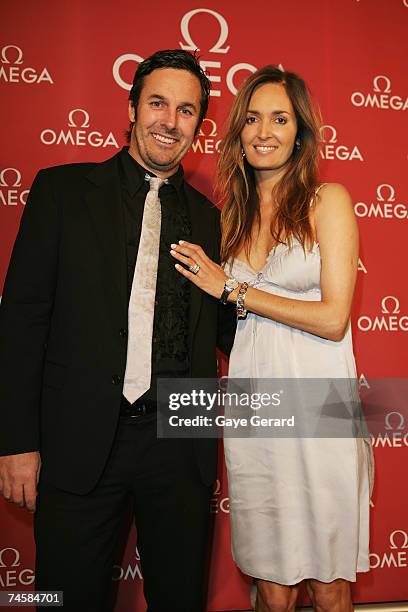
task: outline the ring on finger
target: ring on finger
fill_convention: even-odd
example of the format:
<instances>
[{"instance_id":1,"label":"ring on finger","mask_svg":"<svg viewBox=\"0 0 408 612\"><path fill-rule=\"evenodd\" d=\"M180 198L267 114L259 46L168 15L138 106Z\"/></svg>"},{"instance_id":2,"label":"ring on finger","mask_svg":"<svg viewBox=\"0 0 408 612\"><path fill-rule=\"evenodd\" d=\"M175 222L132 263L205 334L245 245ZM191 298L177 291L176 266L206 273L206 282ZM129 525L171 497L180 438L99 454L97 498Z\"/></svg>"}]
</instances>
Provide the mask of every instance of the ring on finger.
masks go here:
<instances>
[{"instance_id":1,"label":"ring on finger","mask_svg":"<svg viewBox=\"0 0 408 612\"><path fill-rule=\"evenodd\" d=\"M195 263L189 267L189 271L196 275L199 272L200 268L199 264Z\"/></svg>"}]
</instances>

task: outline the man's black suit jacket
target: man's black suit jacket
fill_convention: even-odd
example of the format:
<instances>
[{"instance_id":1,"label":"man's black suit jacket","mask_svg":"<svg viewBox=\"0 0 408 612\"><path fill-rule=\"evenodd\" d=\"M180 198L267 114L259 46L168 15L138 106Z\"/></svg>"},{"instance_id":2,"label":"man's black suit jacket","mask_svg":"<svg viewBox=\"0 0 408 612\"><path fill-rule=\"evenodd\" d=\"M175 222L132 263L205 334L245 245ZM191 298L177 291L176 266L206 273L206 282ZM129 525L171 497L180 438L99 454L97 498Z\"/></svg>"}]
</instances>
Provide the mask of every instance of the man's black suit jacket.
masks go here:
<instances>
[{"instance_id":1,"label":"man's black suit jacket","mask_svg":"<svg viewBox=\"0 0 408 612\"><path fill-rule=\"evenodd\" d=\"M127 295L126 244L117 155L102 163L72 164L41 170L34 181L22 219L6 279L0 313L0 408L1 412L0 455L40 450L47 479L60 488L79 493L87 493L95 485L102 472L111 448L117 424L126 362ZM232 316L217 301L192 285L189 330L189 348L192 377L216 377L217 330L221 333L220 347L227 352L232 342ZM185 183L185 191L191 219L193 242L201 245L210 258L217 260L219 245L219 211L200 193ZM193 444L202 480L208 484L216 478L216 440L196 440Z\"/></svg>"}]
</instances>

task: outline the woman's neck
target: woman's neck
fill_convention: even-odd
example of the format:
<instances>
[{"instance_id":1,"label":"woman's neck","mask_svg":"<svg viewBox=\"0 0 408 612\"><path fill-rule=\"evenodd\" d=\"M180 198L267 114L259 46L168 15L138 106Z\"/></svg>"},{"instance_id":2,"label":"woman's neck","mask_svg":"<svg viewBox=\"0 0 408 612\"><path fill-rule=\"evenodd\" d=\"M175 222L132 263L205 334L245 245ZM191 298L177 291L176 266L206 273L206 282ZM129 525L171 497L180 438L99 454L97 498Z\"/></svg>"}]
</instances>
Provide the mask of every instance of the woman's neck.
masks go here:
<instances>
[{"instance_id":1,"label":"woman's neck","mask_svg":"<svg viewBox=\"0 0 408 612\"><path fill-rule=\"evenodd\" d=\"M261 207L265 206L269 206L273 205L272 192L276 184L280 181L282 177L284 172L280 170L276 172L272 171L267 171L255 172L256 185L260 203Z\"/></svg>"}]
</instances>

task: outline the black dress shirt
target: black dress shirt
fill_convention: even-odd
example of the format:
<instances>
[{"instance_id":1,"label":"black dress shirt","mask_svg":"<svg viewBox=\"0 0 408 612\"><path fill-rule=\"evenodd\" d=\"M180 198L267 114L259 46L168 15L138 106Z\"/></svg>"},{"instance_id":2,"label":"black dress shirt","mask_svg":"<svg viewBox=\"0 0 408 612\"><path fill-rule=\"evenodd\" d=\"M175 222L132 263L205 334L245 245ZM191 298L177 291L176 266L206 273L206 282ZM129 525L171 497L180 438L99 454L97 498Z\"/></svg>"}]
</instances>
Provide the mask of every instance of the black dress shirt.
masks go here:
<instances>
[{"instance_id":1,"label":"black dress shirt","mask_svg":"<svg viewBox=\"0 0 408 612\"><path fill-rule=\"evenodd\" d=\"M167 378L187 376L189 368L188 337L188 329L190 294L190 282L175 269L176 262L170 254L171 244L183 240L191 241L191 226L188 209L183 187L184 183L182 166L168 179L168 183L163 185L159 191L162 215L153 332L152 345L152 376L150 389L138 401L155 401L157 396L156 385L158 376ZM149 183L145 179L146 174L154 175L148 172L132 158L126 147L121 151L120 160L121 181L127 251L128 302L130 297L142 226L145 197L149 190Z\"/></svg>"}]
</instances>

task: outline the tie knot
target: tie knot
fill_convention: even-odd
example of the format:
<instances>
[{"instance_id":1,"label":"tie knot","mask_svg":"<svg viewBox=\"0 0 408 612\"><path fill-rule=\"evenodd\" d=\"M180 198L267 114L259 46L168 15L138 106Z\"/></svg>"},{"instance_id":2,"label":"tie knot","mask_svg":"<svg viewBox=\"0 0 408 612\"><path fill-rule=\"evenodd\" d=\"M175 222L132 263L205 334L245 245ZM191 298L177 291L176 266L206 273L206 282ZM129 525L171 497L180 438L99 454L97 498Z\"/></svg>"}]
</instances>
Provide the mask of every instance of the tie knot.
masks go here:
<instances>
[{"instance_id":1,"label":"tie knot","mask_svg":"<svg viewBox=\"0 0 408 612\"><path fill-rule=\"evenodd\" d=\"M150 187L149 191L153 191L158 192L160 188L163 184L168 182L167 179L163 180L157 177L153 177L147 174L145 176L145 180L149 182Z\"/></svg>"}]
</instances>

